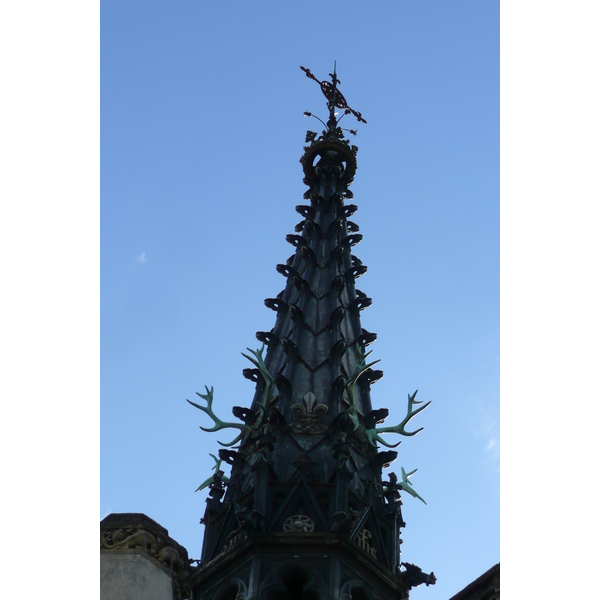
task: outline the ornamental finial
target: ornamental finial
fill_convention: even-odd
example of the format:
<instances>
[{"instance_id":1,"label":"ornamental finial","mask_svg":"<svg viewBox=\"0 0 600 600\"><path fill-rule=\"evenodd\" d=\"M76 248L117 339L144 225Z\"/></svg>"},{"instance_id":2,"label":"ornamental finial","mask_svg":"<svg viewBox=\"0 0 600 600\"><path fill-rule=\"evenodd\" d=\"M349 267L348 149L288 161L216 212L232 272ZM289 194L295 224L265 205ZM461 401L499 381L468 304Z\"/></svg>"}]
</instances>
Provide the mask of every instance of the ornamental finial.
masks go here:
<instances>
[{"instance_id":1,"label":"ornamental finial","mask_svg":"<svg viewBox=\"0 0 600 600\"><path fill-rule=\"evenodd\" d=\"M310 70L302 66L300 67L305 73L308 78L317 82L320 86L322 92L326 98L329 111L329 119L326 125L329 131L334 131L337 127L340 120L347 114L351 114L355 116L359 122L366 123L360 112L356 111L349 107L346 100L337 87L337 85L341 83L336 74L336 62L334 62L334 69L333 73L328 73L332 80L331 82L325 80L321 81L316 78ZM335 108L343 109L344 111L340 118L336 120L335 113ZM304 112L305 116L315 116L308 112ZM356 135L356 131L350 130L350 132Z\"/></svg>"}]
</instances>

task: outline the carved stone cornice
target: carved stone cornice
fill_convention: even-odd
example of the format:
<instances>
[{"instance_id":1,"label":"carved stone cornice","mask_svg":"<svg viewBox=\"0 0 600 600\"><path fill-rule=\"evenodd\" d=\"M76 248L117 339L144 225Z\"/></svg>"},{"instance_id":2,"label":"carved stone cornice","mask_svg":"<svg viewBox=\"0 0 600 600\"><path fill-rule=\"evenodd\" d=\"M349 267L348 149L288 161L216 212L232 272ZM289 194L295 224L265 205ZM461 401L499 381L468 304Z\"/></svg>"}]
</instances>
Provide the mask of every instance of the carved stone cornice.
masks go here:
<instances>
[{"instance_id":1,"label":"carved stone cornice","mask_svg":"<svg viewBox=\"0 0 600 600\"><path fill-rule=\"evenodd\" d=\"M189 577L193 570L190 565L187 550L168 535L168 530L149 517L142 513L111 513L100 522L100 551L128 552L135 550L140 551L159 563L172 577L177 600L186 600L189 596Z\"/></svg>"}]
</instances>

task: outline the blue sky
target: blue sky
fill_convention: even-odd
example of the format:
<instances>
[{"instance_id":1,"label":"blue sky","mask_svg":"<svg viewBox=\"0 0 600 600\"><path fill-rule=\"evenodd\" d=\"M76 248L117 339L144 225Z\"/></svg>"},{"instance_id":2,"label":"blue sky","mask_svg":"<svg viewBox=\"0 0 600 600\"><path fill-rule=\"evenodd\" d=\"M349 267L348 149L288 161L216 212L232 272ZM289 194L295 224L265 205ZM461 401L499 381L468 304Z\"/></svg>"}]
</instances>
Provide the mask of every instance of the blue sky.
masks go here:
<instances>
[{"instance_id":1,"label":"blue sky","mask_svg":"<svg viewBox=\"0 0 600 600\"><path fill-rule=\"evenodd\" d=\"M380 358L385 377L372 388L372 404L390 408L389 423L402 419L409 391L433 404L417 418L424 431L403 441L393 471L419 469L411 481L429 505L405 496L402 559L437 573L438 585L413 591L412 598L447 598L499 561L499 7L497 2L276 3L120 2L103 1L101 13L101 518L110 512L144 512L162 524L195 558L200 555L205 494L193 492L208 475L217 446L216 436L199 431L203 416L184 401L206 385L215 386L215 404L223 415L234 405L249 405L253 385L242 377L245 347L258 347L254 332L273 327L273 315L262 302L283 289L284 281L274 268L294 251L284 240L299 220L294 208L304 193L300 160L306 129L321 130L318 121L302 117L305 109L325 118L325 103L317 85L303 75L300 64L324 79L336 62L342 90L350 106L361 112L369 124L357 126L358 169L352 189L359 209L354 218L365 237L354 253L370 268L358 285L374 302L362 315L363 327L378 334L372 357ZM352 116L341 123L354 129Z\"/></svg>"}]
</instances>

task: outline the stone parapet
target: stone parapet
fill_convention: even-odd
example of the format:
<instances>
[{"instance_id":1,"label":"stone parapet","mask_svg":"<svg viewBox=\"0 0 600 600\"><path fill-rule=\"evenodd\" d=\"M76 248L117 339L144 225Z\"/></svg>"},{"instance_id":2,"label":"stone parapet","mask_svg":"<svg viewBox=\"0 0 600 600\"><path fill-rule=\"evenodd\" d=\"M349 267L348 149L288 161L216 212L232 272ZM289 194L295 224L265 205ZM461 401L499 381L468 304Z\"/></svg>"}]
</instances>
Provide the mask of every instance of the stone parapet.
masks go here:
<instances>
[{"instance_id":1,"label":"stone parapet","mask_svg":"<svg viewBox=\"0 0 600 600\"><path fill-rule=\"evenodd\" d=\"M101 600L186 600L189 596L189 572L190 565L187 550L168 535L168 531L152 519L141 513L112 513L100 522L101 574Z\"/></svg>"}]
</instances>

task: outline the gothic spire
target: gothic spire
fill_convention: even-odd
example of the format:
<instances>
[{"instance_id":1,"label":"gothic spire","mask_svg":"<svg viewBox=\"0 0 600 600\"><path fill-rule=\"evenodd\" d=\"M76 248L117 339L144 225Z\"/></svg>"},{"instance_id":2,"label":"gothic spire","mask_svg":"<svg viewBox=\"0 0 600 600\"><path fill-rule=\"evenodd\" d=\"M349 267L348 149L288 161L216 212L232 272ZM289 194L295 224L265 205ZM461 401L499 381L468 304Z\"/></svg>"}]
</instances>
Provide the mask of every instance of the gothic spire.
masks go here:
<instances>
[{"instance_id":1,"label":"gothic spire","mask_svg":"<svg viewBox=\"0 0 600 600\"><path fill-rule=\"evenodd\" d=\"M368 269L352 251L362 238L357 224L349 218L358 210L349 187L355 176L357 147L345 139L334 109L339 108L365 122L360 113L350 108L340 91L335 66L331 82L317 80L308 69L301 67L308 77L318 82L328 102L329 120L321 135L308 131L302 158L306 203L295 207L302 219L285 239L295 248L288 260L275 268L284 278L284 289L274 298L267 298L264 304L275 312L275 326L269 331L259 331L256 337L263 346L244 355L254 366L243 370L244 376L257 384L251 408L233 407L237 422L223 422L213 411L213 389L206 388L206 394L198 394L204 403L189 402L213 418L214 425L204 431L234 428L238 434L220 450L213 476L199 487L211 487L204 522L206 529L197 586L205 590L217 575L207 567L248 554L248 560L262 551L280 553L281 564L275 560L271 569L251 563L261 572L245 582L248 597L259 598L270 576L285 588L285 575L276 576L293 544L303 542L308 553L302 559L304 577L316 577L309 555L317 547L331 556L342 582L352 587L342 563L354 560L356 545L366 567L355 567L387 596L405 597L412 585L435 583L434 574L424 575L418 567L400 562L399 533L404 524L401 513L400 491L409 485L404 469L401 483L393 472L384 483L381 469L397 458L396 450L379 450L377 443L392 447L380 434L413 435L419 431L406 432L407 422L430 403L413 410L416 392L409 399L407 416L397 427L377 427L387 417L387 409L372 410L370 387L384 375L373 367L368 348L378 336L362 328L360 314L372 301L355 283ZM221 460L232 465L229 481L223 475Z\"/></svg>"}]
</instances>

